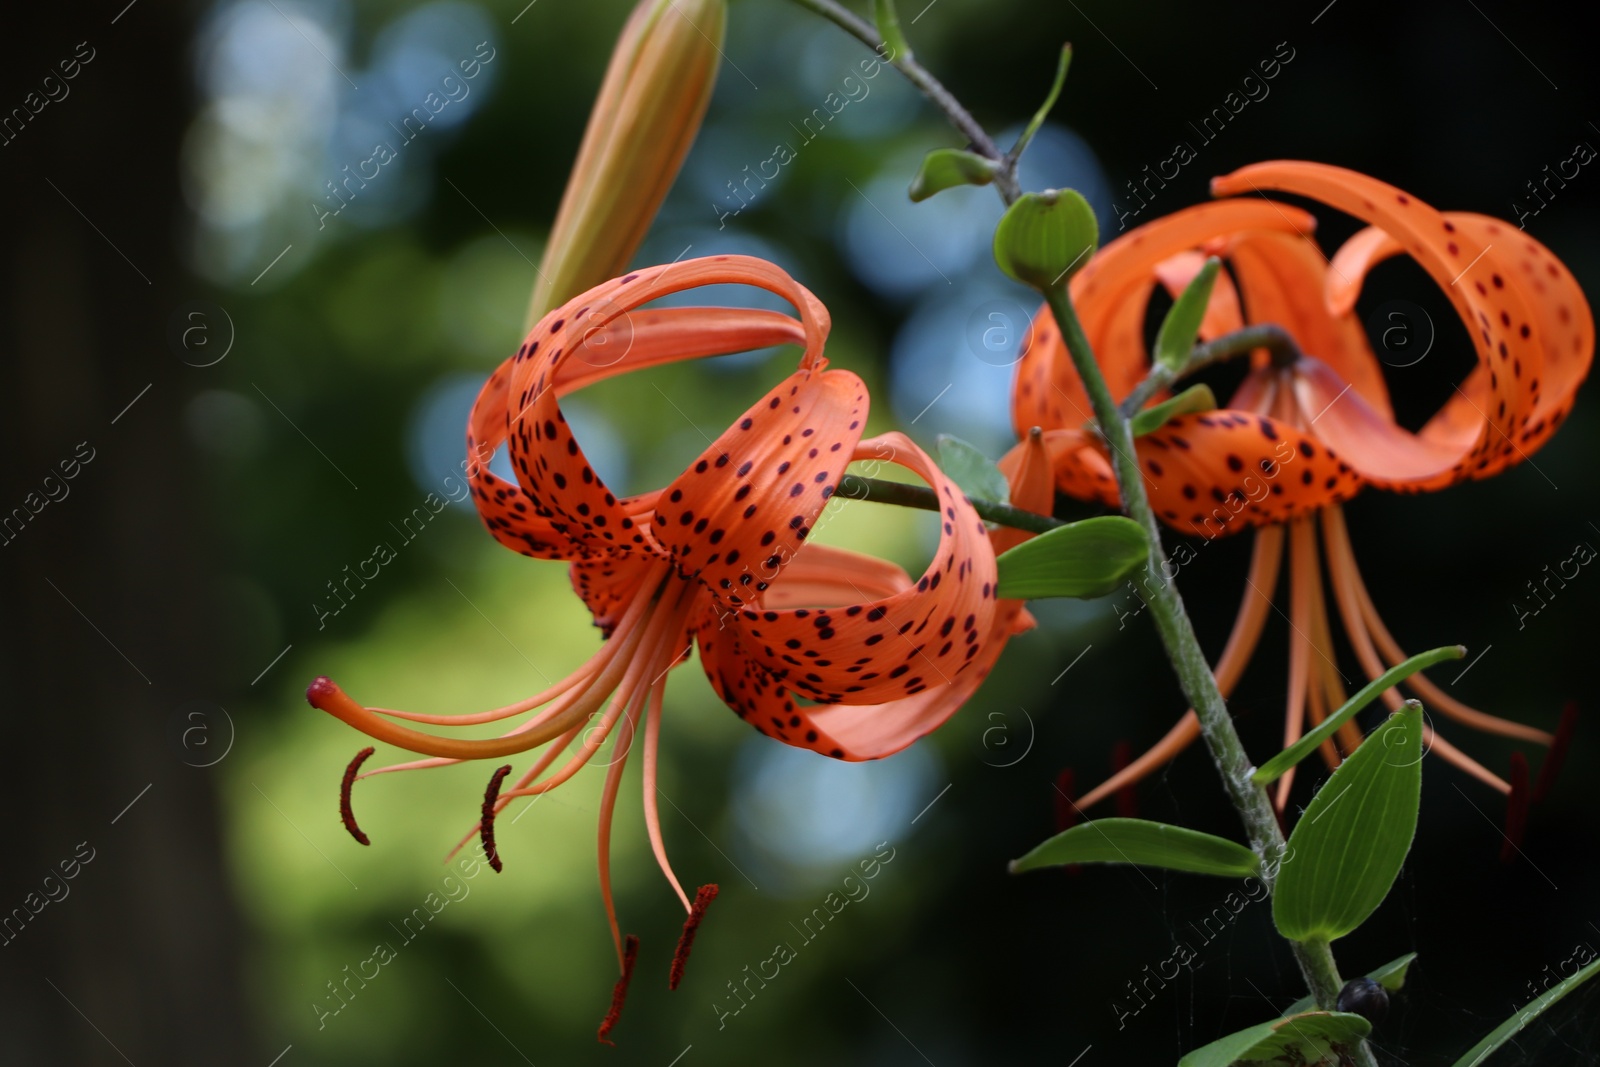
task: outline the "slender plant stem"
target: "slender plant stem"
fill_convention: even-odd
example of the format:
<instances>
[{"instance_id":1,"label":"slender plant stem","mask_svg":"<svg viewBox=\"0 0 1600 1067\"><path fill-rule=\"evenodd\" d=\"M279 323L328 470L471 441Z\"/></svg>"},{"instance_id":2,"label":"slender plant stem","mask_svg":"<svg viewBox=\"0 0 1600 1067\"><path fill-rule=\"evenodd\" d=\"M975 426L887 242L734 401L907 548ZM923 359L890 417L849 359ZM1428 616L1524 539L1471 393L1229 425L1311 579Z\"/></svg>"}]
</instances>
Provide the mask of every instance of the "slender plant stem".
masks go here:
<instances>
[{"instance_id":1,"label":"slender plant stem","mask_svg":"<svg viewBox=\"0 0 1600 1067\"><path fill-rule=\"evenodd\" d=\"M938 512L943 508L935 492L924 486L847 474L840 479L836 496ZM990 522L1035 533L1042 533L1069 524L1062 520L991 501L967 497L980 517Z\"/></svg>"},{"instance_id":2,"label":"slender plant stem","mask_svg":"<svg viewBox=\"0 0 1600 1067\"><path fill-rule=\"evenodd\" d=\"M1055 286L1045 294L1109 448L1125 511L1145 528L1152 548L1143 573L1134 576L1185 693L1201 724L1202 735L1221 774L1225 788L1246 829L1252 847L1263 859L1269 882L1274 880L1278 865L1293 858L1285 855L1286 844L1267 794L1250 780L1253 768L1177 590L1159 564L1164 558L1160 529L1145 492L1129 424L1113 400L1064 286ZM1320 1008L1332 1010L1343 983L1327 942L1289 942L1309 990ZM1377 1067L1371 1051L1363 1042L1351 1051L1357 1067Z\"/></svg>"},{"instance_id":3,"label":"slender plant stem","mask_svg":"<svg viewBox=\"0 0 1600 1067\"><path fill-rule=\"evenodd\" d=\"M1244 825L1253 849L1264 859L1264 874L1270 886L1279 864L1287 861L1286 844L1267 794L1250 780L1253 769L1175 586L1164 574L1161 533L1142 484L1129 423L1112 397L1073 308L1065 286L1054 286L1045 294L1109 448L1125 511L1145 528L1151 545L1145 569L1135 577L1184 692L1200 719L1203 736L1229 796ZM907 55L890 58L891 63L945 113L981 155L997 163L996 189L1008 206L1020 196L1012 161L1000 152L986 132L936 79ZM1327 942L1289 942L1314 1001L1323 1009L1333 1009L1343 983ZM874 27L831 0L794 0L798 4L831 21L883 56L886 49ZM1298 358L1298 350L1283 330L1269 327L1241 341L1247 330L1234 334L1230 345L1250 343L1239 351L1265 346L1281 359ZM1201 346L1167 382L1223 356L1224 347ZM1369 1047L1361 1040L1349 1051L1355 1067L1379 1067ZM1149 389L1150 396L1165 385L1159 383Z\"/></svg>"},{"instance_id":4,"label":"slender plant stem","mask_svg":"<svg viewBox=\"0 0 1600 1067\"><path fill-rule=\"evenodd\" d=\"M1174 369L1158 363L1121 403L1120 412L1124 418L1130 418L1144 408L1151 398L1174 382L1207 366L1261 349L1266 349L1278 363L1288 365L1298 360L1302 354L1291 334L1273 322L1249 325L1194 347L1183 365Z\"/></svg>"},{"instance_id":5,"label":"slender plant stem","mask_svg":"<svg viewBox=\"0 0 1600 1067\"><path fill-rule=\"evenodd\" d=\"M966 138L977 153L995 164L994 184L1006 203L1010 204L1021 195L1015 176L1016 161L1001 151L987 132L943 85L908 52L896 55L882 39L873 25L832 0L793 0L800 6L832 22L871 48L893 66L946 115L953 126Z\"/></svg>"}]
</instances>

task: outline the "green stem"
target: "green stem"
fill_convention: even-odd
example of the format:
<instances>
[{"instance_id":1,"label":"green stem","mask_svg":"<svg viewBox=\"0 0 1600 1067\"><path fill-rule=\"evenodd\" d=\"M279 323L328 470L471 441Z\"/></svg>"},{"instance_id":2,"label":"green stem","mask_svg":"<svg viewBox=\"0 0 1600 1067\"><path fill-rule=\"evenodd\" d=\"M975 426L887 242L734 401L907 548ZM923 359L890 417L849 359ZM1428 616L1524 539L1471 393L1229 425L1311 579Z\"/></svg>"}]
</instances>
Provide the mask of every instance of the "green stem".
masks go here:
<instances>
[{"instance_id":1,"label":"green stem","mask_svg":"<svg viewBox=\"0 0 1600 1067\"><path fill-rule=\"evenodd\" d=\"M1187 698L1199 718L1203 738L1222 777L1225 788L1246 829L1252 847L1272 871L1283 861L1286 844L1267 794L1251 780L1253 768L1176 588L1161 567L1164 556L1160 529L1145 492L1128 421L1117 409L1064 286L1056 286L1044 293L1108 445L1125 512L1145 528L1151 547L1145 570L1135 578ZM1342 983L1328 944L1289 942L1311 994L1322 1009L1332 1010ZM1357 1067L1377 1067L1364 1042L1353 1051Z\"/></svg>"},{"instance_id":2,"label":"green stem","mask_svg":"<svg viewBox=\"0 0 1600 1067\"><path fill-rule=\"evenodd\" d=\"M1278 365L1291 365L1303 355L1291 334L1273 322L1247 326L1216 338L1205 344L1195 346L1182 366L1174 369L1161 364L1153 366L1146 378L1138 384L1122 402L1120 410L1123 417L1130 418L1144 408L1151 398L1178 380L1207 366L1261 349L1269 351Z\"/></svg>"},{"instance_id":3,"label":"green stem","mask_svg":"<svg viewBox=\"0 0 1600 1067\"><path fill-rule=\"evenodd\" d=\"M973 150L996 165L994 183L1006 204L1014 202L1021 194L1015 175L1016 161L1001 151L986 131L941 83L909 54L909 50L896 54L882 40L874 26L832 0L793 0L800 6L832 22L871 48L893 66L946 115L950 122L969 142Z\"/></svg>"},{"instance_id":4,"label":"green stem","mask_svg":"<svg viewBox=\"0 0 1600 1067\"><path fill-rule=\"evenodd\" d=\"M840 478L836 496L938 512L942 509L934 490L922 486L847 474ZM1061 520L991 501L968 497L969 502L983 519L1001 525L1036 533L1042 533L1067 524Z\"/></svg>"},{"instance_id":5,"label":"green stem","mask_svg":"<svg viewBox=\"0 0 1600 1067\"><path fill-rule=\"evenodd\" d=\"M1129 424L1113 400L1064 287L1054 287L1045 294L1109 446L1126 513L1145 527L1151 546L1145 569L1136 579L1185 694L1199 717L1203 737L1254 848L1273 872L1284 857L1286 843L1265 792L1251 781L1252 767L1175 586L1166 577L1159 562L1165 559L1159 528L1144 491ZM996 189L1008 206L1020 196L1012 160L1000 152L986 132L936 79L907 55L889 61L943 111L979 154L997 164ZM1333 1009L1342 984L1330 947L1324 942L1289 942L1307 986L1320 1008ZM831 0L793 0L800 5L829 20L883 55L883 44L874 27ZM1286 333L1273 327L1252 327L1259 331L1243 351L1266 346L1282 361L1300 355ZM1379 1067L1370 1049L1363 1040L1350 1051L1355 1067ZM1170 380L1205 365L1193 355ZM1220 345L1204 362L1224 358ZM1144 399L1165 386L1158 383L1150 388ZM1249 336L1243 330L1231 337Z\"/></svg>"}]
</instances>

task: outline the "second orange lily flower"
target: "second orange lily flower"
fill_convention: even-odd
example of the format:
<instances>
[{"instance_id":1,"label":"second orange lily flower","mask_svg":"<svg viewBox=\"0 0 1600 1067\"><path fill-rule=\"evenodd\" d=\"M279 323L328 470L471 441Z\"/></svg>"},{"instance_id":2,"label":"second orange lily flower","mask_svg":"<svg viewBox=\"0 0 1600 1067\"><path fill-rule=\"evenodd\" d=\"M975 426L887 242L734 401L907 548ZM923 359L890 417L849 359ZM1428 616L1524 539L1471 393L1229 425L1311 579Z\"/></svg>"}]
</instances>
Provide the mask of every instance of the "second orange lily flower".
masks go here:
<instances>
[{"instance_id":1,"label":"second orange lily flower","mask_svg":"<svg viewBox=\"0 0 1600 1067\"><path fill-rule=\"evenodd\" d=\"M1414 493L1496 474L1537 451L1566 417L1592 360L1595 330L1588 305L1572 274L1546 247L1508 224L1478 214L1439 211L1376 178L1317 163L1275 162L1250 166L1213 182L1216 195L1256 194L1190 208L1132 231L1102 249L1070 284L1083 325L1116 399L1124 398L1149 370L1143 335L1147 304L1157 284L1178 293L1213 254L1224 261L1200 334L1206 340L1254 323L1274 323L1289 331L1303 354L1287 361L1256 351L1247 376L1224 410L1177 417L1136 442L1137 457L1153 509L1178 532L1209 539L1255 527L1256 542L1238 618L1214 669L1221 690L1228 695L1251 657L1270 611L1288 540L1290 651L1284 744L1346 701L1346 689L1337 668L1319 559L1327 556L1333 600L1364 673L1371 679L1407 657L1382 620L1361 577L1340 505L1367 486ZM1383 374L1353 311L1363 280L1377 262L1407 253L1438 282L1470 331L1479 361L1451 398L1417 433L1405 430L1394 419ZM1083 389L1045 310L1036 325L1037 340L1019 363L1012 410L1019 435L1041 426L1061 491L1114 506L1119 498L1102 442L1084 426L1092 414ZM1552 741L1550 732L1469 708L1418 674L1407 682L1432 709L1473 728L1543 745ZM1192 710L1156 746L1081 799L1085 807L1135 782L1193 742L1200 728ZM1265 197L1272 190L1309 197L1368 223L1328 260L1310 236L1316 221L1306 211ZM1430 729L1431 746L1439 755L1503 793L1513 787ZM1339 737L1346 753L1361 737L1349 723ZM1283 805L1291 779L1280 779L1278 804ZM1330 741L1324 753L1334 763L1340 754ZM1391 689L1384 697L1393 708L1402 698Z\"/></svg>"}]
</instances>

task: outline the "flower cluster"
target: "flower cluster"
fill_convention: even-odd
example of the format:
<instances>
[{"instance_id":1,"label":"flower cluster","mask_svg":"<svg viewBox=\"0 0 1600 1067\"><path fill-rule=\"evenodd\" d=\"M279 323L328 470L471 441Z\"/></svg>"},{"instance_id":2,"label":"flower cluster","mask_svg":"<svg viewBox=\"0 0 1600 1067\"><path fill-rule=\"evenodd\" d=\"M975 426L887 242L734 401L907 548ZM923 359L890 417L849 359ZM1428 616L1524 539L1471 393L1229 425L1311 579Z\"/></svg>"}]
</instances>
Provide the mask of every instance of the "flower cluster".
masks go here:
<instances>
[{"instance_id":1,"label":"flower cluster","mask_svg":"<svg viewBox=\"0 0 1600 1067\"><path fill-rule=\"evenodd\" d=\"M1592 361L1595 333L1589 306L1572 274L1549 250L1508 223L1471 213L1442 212L1379 180L1331 165L1269 161L1213 181L1219 201L1190 208L1135 229L1102 249L1070 284L1085 331L1115 397L1125 398L1150 370L1142 331L1147 304L1158 284L1178 294L1212 255L1224 261L1199 333L1206 340L1258 323L1277 323L1294 338L1300 353L1286 360L1258 350L1242 383L1224 409L1176 417L1135 442L1150 506L1166 524L1183 534L1209 539L1254 527L1258 533L1238 619L1214 670L1223 694L1231 692L1255 648L1270 611L1288 541L1290 648L1285 745L1345 701L1319 567L1326 556L1334 601L1361 666L1371 680L1407 657L1380 617L1360 573L1340 505L1366 487L1417 493L1490 476L1527 459L1563 422ZM1441 286L1472 335L1478 364L1439 410L1415 433L1396 422L1382 372L1353 309L1364 280L1375 264L1407 253ZM1081 382L1045 309L1035 327L1035 342L1019 362L1012 411L1019 434L1041 426L1060 490L1115 507L1120 499L1103 439L1085 424L1092 414ZM1406 683L1443 715L1481 730L1544 745L1553 741L1549 732L1471 709L1417 673ZM1080 800L1085 808L1150 773L1199 736L1199 722L1191 710L1158 745ZM1316 218L1300 208L1265 198L1267 190L1313 198L1368 223L1327 259L1311 236ZM1429 729L1432 751L1505 794L1513 786ZM1361 739L1349 723L1338 739L1346 755ZM1280 808L1291 783L1287 774L1277 788ZM1335 764L1341 754L1330 741L1323 753ZM1391 688L1383 698L1397 708L1402 695Z\"/></svg>"}]
</instances>

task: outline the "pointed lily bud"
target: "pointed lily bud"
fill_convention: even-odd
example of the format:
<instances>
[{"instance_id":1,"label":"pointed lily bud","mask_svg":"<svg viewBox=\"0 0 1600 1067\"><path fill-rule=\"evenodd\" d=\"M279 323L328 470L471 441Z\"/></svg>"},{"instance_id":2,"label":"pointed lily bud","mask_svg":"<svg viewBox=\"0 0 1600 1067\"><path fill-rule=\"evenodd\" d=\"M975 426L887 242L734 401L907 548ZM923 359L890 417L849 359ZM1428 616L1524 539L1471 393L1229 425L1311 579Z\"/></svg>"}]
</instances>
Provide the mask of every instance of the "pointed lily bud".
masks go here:
<instances>
[{"instance_id":1,"label":"pointed lily bud","mask_svg":"<svg viewBox=\"0 0 1600 1067\"><path fill-rule=\"evenodd\" d=\"M697 133L713 90L726 23L726 0L641 0L625 25L614 50L546 247L524 329L529 329L550 310L591 287L623 273L656 214Z\"/></svg>"}]
</instances>

